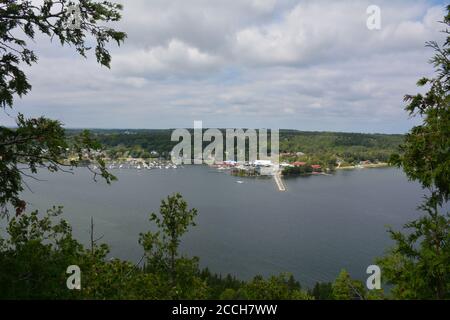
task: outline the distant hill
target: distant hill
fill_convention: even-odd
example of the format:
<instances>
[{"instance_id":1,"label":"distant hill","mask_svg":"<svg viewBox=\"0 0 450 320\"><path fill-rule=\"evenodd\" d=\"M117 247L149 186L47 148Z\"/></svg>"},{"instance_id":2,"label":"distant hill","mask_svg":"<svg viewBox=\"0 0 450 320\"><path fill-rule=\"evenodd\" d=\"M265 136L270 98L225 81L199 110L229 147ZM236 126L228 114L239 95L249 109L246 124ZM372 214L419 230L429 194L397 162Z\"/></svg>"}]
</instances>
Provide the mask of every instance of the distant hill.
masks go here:
<instances>
[{"instance_id":1,"label":"distant hill","mask_svg":"<svg viewBox=\"0 0 450 320\"><path fill-rule=\"evenodd\" d=\"M367 160L384 162L388 161L391 154L399 151L399 147L405 136L398 134L375 134L328 132L313 132L290 130L280 130L280 151L287 160L304 160L322 163L332 162L338 159L344 162L351 163ZM146 129L92 129L91 131L96 137L111 153L113 157L122 156L126 153L131 156L147 158L156 153L164 157L168 157L172 148L178 143L170 141L173 129L156 130ZM77 133L81 130L73 129L67 130L69 136Z\"/></svg>"}]
</instances>

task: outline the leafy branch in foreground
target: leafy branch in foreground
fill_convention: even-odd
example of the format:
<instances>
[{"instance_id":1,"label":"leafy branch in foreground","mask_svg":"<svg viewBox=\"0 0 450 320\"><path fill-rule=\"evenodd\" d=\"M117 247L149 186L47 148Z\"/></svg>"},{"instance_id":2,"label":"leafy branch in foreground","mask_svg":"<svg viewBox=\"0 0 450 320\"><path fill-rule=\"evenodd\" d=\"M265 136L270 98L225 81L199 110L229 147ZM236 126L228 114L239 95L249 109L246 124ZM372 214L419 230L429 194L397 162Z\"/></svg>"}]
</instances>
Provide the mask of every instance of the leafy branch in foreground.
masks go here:
<instances>
[{"instance_id":1,"label":"leafy branch in foreground","mask_svg":"<svg viewBox=\"0 0 450 320\"><path fill-rule=\"evenodd\" d=\"M180 237L193 222L195 209L188 210L181 195L173 195L162 202L160 215L161 219L157 231L144 234L140 236L147 258L145 266L118 259L108 259L109 247L105 244L98 244L94 242L90 248L85 247L73 238L71 226L63 219L56 220L62 213L62 208L52 208L43 217L37 212L12 218L7 225L5 231L0 233L0 299L161 299L255 299L260 300L301 299L312 299L311 295L304 291L294 277L284 274L265 279L259 275L248 281L240 281L230 276L224 278L211 274L207 269L200 271L197 258L181 257L172 248L178 247ZM66 285L67 276L66 271L69 265L78 265L81 271L81 290L69 290ZM176 253L174 257L174 278L170 273L172 252ZM156 237L160 242L159 250L154 246ZM167 234L166 241L162 240L163 234Z\"/></svg>"},{"instance_id":2,"label":"leafy branch in foreground","mask_svg":"<svg viewBox=\"0 0 450 320\"><path fill-rule=\"evenodd\" d=\"M79 165L84 165L96 175L101 175L109 183L116 178L106 170L105 164L99 151L101 147L99 143L92 139L89 132L83 132L70 143L66 140L65 132L58 121L43 118L27 119L20 113L17 120L17 128L12 129L0 126L0 207L3 214L8 213L8 203L14 207L18 216L26 207L26 202L20 198L20 194L24 189L26 183L23 178L37 179L32 175L37 173L39 168L45 168L52 172L65 171ZM92 167L92 162L97 165Z\"/></svg>"},{"instance_id":3,"label":"leafy branch in foreground","mask_svg":"<svg viewBox=\"0 0 450 320\"><path fill-rule=\"evenodd\" d=\"M23 64L31 66L38 61L38 57L33 50L29 48L27 41L34 41L38 34L57 40L63 45L72 46L83 58L95 45L95 55L98 63L106 67L110 67L111 57L106 45L111 41L115 41L119 45L126 37L125 33L111 28L103 24L118 22L121 18L122 5L106 1L99 2L88 0L79 0L80 16L80 25L75 28L67 28L73 16L68 8L75 2L64 0L57 1L47 0L39 2L31 1L5 0L0 3L0 108L13 107L14 96L23 97L32 87L20 66ZM29 120L19 113L14 130L0 125L0 205L1 213L8 213L8 205L12 206L18 215L25 211L26 203L19 195L26 185L24 177L34 178L38 168L43 167L53 172L85 164L94 173L94 178L100 174L108 183L115 179L106 169L101 152L101 146L85 130L69 143L60 122L42 117ZM94 161L95 167L88 165Z\"/></svg>"},{"instance_id":4,"label":"leafy branch in foreground","mask_svg":"<svg viewBox=\"0 0 450 320\"><path fill-rule=\"evenodd\" d=\"M449 200L450 192L450 77L450 23L450 4L447 8L447 14L442 23L447 27L443 32L448 36L442 48L435 41L426 44L436 52L430 62L435 68L436 74L435 78L422 78L417 83L419 87L429 86L429 90L426 94L406 95L404 99L408 104L405 109L413 116L420 116L423 120L422 124L414 127L406 137L405 142L401 147L402 154L393 156L392 162L403 169L409 178L420 182L424 188L428 188L440 204Z\"/></svg>"},{"instance_id":5,"label":"leafy branch in foreground","mask_svg":"<svg viewBox=\"0 0 450 320\"><path fill-rule=\"evenodd\" d=\"M406 138L405 142L401 147L402 154L393 156L392 160L397 166L402 167L408 177L412 180L420 182L423 188L429 191L423 204L419 207L426 215L406 225L407 234L390 230L391 237L397 244L379 262L383 269L383 273L388 282L394 285L393 292L394 297L402 299L450 299L450 213L439 213L446 210L450 194L450 40L450 4L447 8L447 14L442 22L446 28L443 32L447 35L446 41L442 47L435 42L430 42L426 45L434 49L435 55L430 61L436 69L436 77L419 79L418 85L431 87L426 94L409 95L405 96L405 101L409 103L405 109L412 115L418 115L423 119L423 123L413 128Z\"/></svg>"},{"instance_id":6,"label":"leafy branch in foreground","mask_svg":"<svg viewBox=\"0 0 450 320\"><path fill-rule=\"evenodd\" d=\"M106 67L110 67L111 57L105 45L112 40L120 44L126 37L125 32L117 31L100 23L118 22L121 18L120 11L123 6L106 1L98 2L88 0L80 0L80 28L74 29L66 27L72 17L68 7L75 2L64 0L55 1L51 0L42 1L41 5L36 5L35 1L4 0L0 5L0 57L0 107L12 107L14 94L21 96L27 94L31 87L24 72L20 69L19 64L23 63L30 65L37 62L38 58L34 51L28 47L27 40L33 40L38 32L47 36L52 39L56 38L63 45L73 46L79 54L85 57L88 51L92 49L90 43L95 41L95 55L98 62Z\"/></svg>"},{"instance_id":7,"label":"leafy branch in foreground","mask_svg":"<svg viewBox=\"0 0 450 320\"><path fill-rule=\"evenodd\" d=\"M195 282L199 282L199 277L187 277L191 272L187 271L197 269L197 259L188 259L183 257L179 257L179 246L181 241L181 237L185 234L190 226L195 226L194 219L197 215L197 209L189 209L186 202L179 193L169 196L169 197L161 202L159 215L152 213L150 217L150 221L155 223L158 229L157 232L148 232L140 235L139 243L143 246L147 260L148 270L155 272L160 272L166 275L173 288L174 297L178 296L187 289L187 282L191 287Z\"/></svg>"}]
</instances>

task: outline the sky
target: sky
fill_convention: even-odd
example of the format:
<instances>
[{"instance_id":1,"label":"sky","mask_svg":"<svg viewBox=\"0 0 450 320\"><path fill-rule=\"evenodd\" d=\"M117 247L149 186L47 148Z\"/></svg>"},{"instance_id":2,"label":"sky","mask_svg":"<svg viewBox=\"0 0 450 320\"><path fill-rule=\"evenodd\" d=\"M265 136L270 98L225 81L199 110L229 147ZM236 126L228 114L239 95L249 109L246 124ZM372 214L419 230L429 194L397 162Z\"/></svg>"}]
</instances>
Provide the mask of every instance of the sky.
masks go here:
<instances>
[{"instance_id":1,"label":"sky","mask_svg":"<svg viewBox=\"0 0 450 320\"><path fill-rule=\"evenodd\" d=\"M203 121L203 127L238 128L271 128L322 131L405 133L419 120L410 118L404 110L403 95L418 93L417 80L433 74L433 67L427 63L434 51L424 46L428 40L443 41L442 24L437 23L444 17L445 1L379 0L317 0L311 1L271 0L119 0L124 5L123 20L113 26L128 33L128 38L120 48L111 43L112 69L99 66L92 55L85 59L76 54L73 48L62 46L40 35L31 45L39 56L39 63L25 69L33 88L31 93L16 102L15 109L0 113L0 125L12 125L17 111L29 116L44 116L60 120L67 128L191 128L195 120ZM381 8L381 30L369 30L366 23L369 16L366 11L371 4Z\"/></svg>"}]
</instances>

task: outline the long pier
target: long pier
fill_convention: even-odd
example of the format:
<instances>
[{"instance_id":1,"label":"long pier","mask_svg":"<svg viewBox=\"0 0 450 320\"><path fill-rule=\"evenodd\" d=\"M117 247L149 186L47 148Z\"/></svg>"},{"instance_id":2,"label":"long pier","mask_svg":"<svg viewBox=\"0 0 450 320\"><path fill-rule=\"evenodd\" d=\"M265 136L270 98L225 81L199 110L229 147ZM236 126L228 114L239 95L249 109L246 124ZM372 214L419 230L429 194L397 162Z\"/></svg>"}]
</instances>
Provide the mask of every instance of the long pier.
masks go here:
<instances>
[{"instance_id":1,"label":"long pier","mask_svg":"<svg viewBox=\"0 0 450 320\"><path fill-rule=\"evenodd\" d=\"M274 174L274 178L278 188L280 192L285 192L286 190L286 186L285 186L281 177L281 174L278 172Z\"/></svg>"}]
</instances>

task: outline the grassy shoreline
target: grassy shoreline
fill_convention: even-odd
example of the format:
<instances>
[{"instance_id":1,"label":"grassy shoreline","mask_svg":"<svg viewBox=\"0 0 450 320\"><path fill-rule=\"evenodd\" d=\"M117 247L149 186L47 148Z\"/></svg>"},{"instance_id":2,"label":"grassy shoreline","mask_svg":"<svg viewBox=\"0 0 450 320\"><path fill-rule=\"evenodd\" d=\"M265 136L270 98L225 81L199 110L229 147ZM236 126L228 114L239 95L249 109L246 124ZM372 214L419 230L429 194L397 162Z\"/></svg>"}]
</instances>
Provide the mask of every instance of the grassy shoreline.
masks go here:
<instances>
[{"instance_id":1,"label":"grassy shoreline","mask_svg":"<svg viewBox=\"0 0 450 320\"><path fill-rule=\"evenodd\" d=\"M380 168L382 168L393 167L388 163L378 163L376 164L357 165L353 166L337 167L336 166L335 170L344 170L361 169Z\"/></svg>"}]
</instances>

